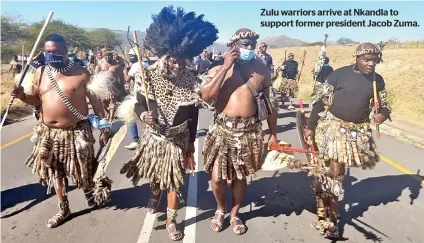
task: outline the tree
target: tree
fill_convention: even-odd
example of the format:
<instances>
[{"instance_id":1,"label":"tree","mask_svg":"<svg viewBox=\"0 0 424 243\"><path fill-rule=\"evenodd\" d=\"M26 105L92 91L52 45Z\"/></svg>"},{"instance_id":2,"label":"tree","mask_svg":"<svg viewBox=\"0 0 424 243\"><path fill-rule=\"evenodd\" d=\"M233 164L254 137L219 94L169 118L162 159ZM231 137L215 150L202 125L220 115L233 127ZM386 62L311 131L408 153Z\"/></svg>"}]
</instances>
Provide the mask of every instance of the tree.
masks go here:
<instances>
[{"instance_id":1,"label":"tree","mask_svg":"<svg viewBox=\"0 0 424 243\"><path fill-rule=\"evenodd\" d=\"M90 41L93 48L96 47L102 47L107 46L111 47L115 46L120 45L122 41L120 36L116 33L111 30L102 28L98 29L96 29L88 32L89 34L89 41Z\"/></svg>"},{"instance_id":2,"label":"tree","mask_svg":"<svg viewBox=\"0 0 424 243\"><path fill-rule=\"evenodd\" d=\"M324 44L321 42L314 42L312 43L306 43L302 45L306 47L309 46L321 46Z\"/></svg>"},{"instance_id":3,"label":"tree","mask_svg":"<svg viewBox=\"0 0 424 243\"><path fill-rule=\"evenodd\" d=\"M1 14L1 42L3 45L7 45L19 43L21 41L25 38L27 34L25 26L22 22L19 17L15 16L5 15Z\"/></svg>"},{"instance_id":4,"label":"tree","mask_svg":"<svg viewBox=\"0 0 424 243\"><path fill-rule=\"evenodd\" d=\"M340 38L337 40L337 44L342 45L352 44L356 42L348 38L342 37L344 38Z\"/></svg>"},{"instance_id":5,"label":"tree","mask_svg":"<svg viewBox=\"0 0 424 243\"><path fill-rule=\"evenodd\" d=\"M44 36L55 33L63 36L66 41L68 48L71 49L77 47L80 49L84 49L88 48L92 45L89 40L87 31L85 29L72 25L66 23L60 20L52 20L48 25L45 31ZM27 43L28 41L31 46L34 43L44 23L44 20L33 24L28 28L30 34L27 39Z\"/></svg>"}]
</instances>

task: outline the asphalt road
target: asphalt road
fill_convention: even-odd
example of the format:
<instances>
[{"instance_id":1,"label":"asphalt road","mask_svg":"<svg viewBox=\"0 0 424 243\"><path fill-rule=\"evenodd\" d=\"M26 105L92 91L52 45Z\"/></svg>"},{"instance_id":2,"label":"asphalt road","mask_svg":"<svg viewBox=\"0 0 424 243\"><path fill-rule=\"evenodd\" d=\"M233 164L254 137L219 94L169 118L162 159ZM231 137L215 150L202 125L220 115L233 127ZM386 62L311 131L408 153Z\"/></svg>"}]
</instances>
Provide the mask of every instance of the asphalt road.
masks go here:
<instances>
[{"instance_id":1,"label":"asphalt road","mask_svg":"<svg viewBox=\"0 0 424 243\"><path fill-rule=\"evenodd\" d=\"M102 209L92 210L86 208L82 191L77 190L73 187L69 194L70 206L74 217L58 228L52 229L46 228L45 223L57 210L57 202L54 194L46 195L46 188L39 185L36 176L23 164L32 147L29 134L35 123L34 118L26 121L4 127L2 133L1 168L1 217L2 243L41 242L45 243L88 242L110 243L115 242L147 242L151 243L170 242L165 229L166 209L165 196L161 202L160 211L155 215L146 214L145 208L149 197L149 187L145 180L134 188L129 179L119 173L120 168L131 156L131 152L123 147L131 141L129 131L106 172L113 181L112 203ZM196 153L197 169L195 176L187 175L186 185L182 191L187 203L179 211L177 220L185 233L184 242L212 243L217 242L249 243L264 242L331 242L323 237L309 225L317 218L314 213L315 201L310 188L312 179L308 177L306 173L285 169L273 172L261 171L255 179L250 178L246 196L240 215L248 227L248 232L242 236L238 236L233 233L227 219L222 233L214 233L210 227L210 220L214 213L216 205L209 182L209 175L204 172L200 153ZM413 173L420 174L424 169L424 152L383 134L377 143L383 159L374 170L349 169L345 178L345 194L340 200L341 223L347 242L424 242L424 197L420 195L423 178L406 174ZM299 147L294 118L296 112L280 111L278 122L278 138ZM208 129L212 113L203 109L200 114L200 120L196 150L200 152L204 142L205 129ZM227 201L231 206L231 194L228 190ZM13 141L26 135L23 140L13 143ZM296 154L297 158L304 159L302 154ZM142 132L141 124L138 129Z\"/></svg>"}]
</instances>

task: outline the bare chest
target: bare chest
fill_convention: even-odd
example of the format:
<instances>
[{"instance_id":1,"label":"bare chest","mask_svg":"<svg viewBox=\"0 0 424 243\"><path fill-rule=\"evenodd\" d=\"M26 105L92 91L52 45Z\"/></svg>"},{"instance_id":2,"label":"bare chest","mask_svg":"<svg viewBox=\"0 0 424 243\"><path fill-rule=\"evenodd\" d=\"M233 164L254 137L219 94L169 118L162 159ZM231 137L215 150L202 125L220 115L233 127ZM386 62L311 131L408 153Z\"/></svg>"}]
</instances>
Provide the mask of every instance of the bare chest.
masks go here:
<instances>
[{"instance_id":1,"label":"bare chest","mask_svg":"<svg viewBox=\"0 0 424 243\"><path fill-rule=\"evenodd\" d=\"M82 77L78 76L75 76L67 77L61 74L57 74L55 79L58 85L58 86L67 97L70 98L76 95L83 94L85 94L85 83ZM48 93L56 92L50 80L47 75L43 75L43 77L40 83L39 90L41 96Z\"/></svg>"},{"instance_id":2,"label":"bare chest","mask_svg":"<svg viewBox=\"0 0 424 243\"><path fill-rule=\"evenodd\" d=\"M231 96L232 94L245 93L249 90L248 89L246 83L249 81L255 86L257 90L260 90L260 87L263 87L264 83L264 79L263 76L258 74L252 70L247 69L245 70L241 69L243 70L235 70L231 73L227 74L226 80L222 88L220 94L221 92L223 96ZM249 92L246 93L250 93L250 90Z\"/></svg>"}]
</instances>

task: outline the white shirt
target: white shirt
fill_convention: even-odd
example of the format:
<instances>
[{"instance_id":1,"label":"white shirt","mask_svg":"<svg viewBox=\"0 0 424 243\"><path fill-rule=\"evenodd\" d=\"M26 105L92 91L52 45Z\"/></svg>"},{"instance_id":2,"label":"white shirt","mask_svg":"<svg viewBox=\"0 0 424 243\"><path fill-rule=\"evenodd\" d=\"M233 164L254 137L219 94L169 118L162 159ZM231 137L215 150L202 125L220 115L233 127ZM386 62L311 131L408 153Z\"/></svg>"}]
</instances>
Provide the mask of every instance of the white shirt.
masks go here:
<instances>
[{"instance_id":1,"label":"white shirt","mask_svg":"<svg viewBox=\"0 0 424 243\"><path fill-rule=\"evenodd\" d=\"M132 64L130 69L128 73L129 76L134 77L140 72L140 67L139 62L135 62L137 63ZM145 68L149 66L149 64L145 62L142 63L143 67L144 68Z\"/></svg>"}]
</instances>

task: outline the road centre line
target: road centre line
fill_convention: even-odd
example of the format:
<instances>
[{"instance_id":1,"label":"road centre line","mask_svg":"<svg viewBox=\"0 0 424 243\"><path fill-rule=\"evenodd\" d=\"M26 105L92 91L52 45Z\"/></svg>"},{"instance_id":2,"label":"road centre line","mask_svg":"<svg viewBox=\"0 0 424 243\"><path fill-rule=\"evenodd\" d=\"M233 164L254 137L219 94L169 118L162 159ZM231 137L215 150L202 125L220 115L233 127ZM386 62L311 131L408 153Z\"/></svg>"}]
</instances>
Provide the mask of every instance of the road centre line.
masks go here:
<instances>
[{"instance_id":1,"label":"road centre line","mask_svg":"<svg viewBox=\"0 0 424 243\"><path fill-rule=\"evenodd\" d=\"M2 145L1 145L0 149L3 149L12 145L20 141L29 137L34 133L32 132L30 133L29 133L14 140L6 144Z\"/></svg>"}]
</instances>

